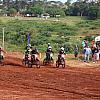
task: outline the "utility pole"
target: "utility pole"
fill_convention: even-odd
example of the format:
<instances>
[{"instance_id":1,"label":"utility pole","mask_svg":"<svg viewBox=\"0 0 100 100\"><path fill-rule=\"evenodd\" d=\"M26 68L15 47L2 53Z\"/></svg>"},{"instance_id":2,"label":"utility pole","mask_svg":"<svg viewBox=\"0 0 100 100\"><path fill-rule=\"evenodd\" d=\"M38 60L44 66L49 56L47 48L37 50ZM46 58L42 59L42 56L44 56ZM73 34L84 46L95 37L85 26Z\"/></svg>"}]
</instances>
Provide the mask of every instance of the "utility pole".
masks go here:
<instances>
[{"instance_id":1,"label":"utility pole","mask_svg":"<svg viewBox=\"0 0 100 100\"><path fill-rule=\"evenodd\" d=\"M3 28L3 50L4 48L4 26Z\"/></svg>"}]
</instances>

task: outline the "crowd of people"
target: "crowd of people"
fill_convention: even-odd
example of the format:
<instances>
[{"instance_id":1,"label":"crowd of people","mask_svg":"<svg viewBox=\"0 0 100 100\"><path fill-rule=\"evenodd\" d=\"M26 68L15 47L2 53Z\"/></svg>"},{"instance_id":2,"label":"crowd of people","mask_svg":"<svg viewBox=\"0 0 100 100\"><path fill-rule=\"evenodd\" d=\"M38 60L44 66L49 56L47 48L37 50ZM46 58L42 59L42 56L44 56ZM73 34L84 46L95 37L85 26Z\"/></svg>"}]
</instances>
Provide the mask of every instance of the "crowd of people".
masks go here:
<instances>
[{"instance_id":1,"label":"crowd of people","mask_svg":"<svg viewBox=\"0 0 100 100\"><path fill-rule=\"evenodd\" d=\"M92 46L89 46L89 42L86 40L85 39L82 43L83 49L84 58L84 62L89 62L91 57L94 64L95 63L99 61L100 59L100 44L95 42L96 41L92 40L91 45Z\"/></svg>"}]
</instances>

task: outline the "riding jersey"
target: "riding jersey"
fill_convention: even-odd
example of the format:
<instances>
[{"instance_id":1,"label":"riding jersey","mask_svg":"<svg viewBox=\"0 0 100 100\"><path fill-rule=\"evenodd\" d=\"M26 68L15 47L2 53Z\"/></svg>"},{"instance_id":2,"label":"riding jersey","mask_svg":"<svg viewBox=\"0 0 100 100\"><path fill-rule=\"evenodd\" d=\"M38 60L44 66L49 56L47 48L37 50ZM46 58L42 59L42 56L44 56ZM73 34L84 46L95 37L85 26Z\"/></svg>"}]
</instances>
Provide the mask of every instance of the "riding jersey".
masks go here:
<instances>
[{"instance_id":1,"label":"riding jersey","mask_svg":"<svg viewBox=\"0 0 100 100\"><path fill-rule=\"evenodd\" d=\"M25 55L31 54L32 49L31 51L31 49L27 49L26 51L25 49Z\"/></svg>"},{"instance_id":2,"label":"riding jersey","mask_svg":"<svg viewBox=\"0 0 100 100\"><path fill-rule=\"evenodd\" d=\"M31 51L31 54L39 54L38 50L34 49Z\"/></svg>"},{"instance_id":3,"label":"riding jersey","mask_svg":"<svg viewBox=\"0 0 100 100\"><path fill-rule=\"evenodd\" d=\"M48 49L47 48L46 53L54 53L52 50Z\"/></svg>"},{"instance_id":4,"label":"riding jersey","mask_svg":"<svg viewBox=\"0 0 100 100\"><path fill-rule=\"evenodd\" d=\"M0 56L4 57L3 51L4 53L5 51L4 50L0 49Z\"/></svg>"},{"instance_id":5,"label":"riding jersey","mask_svg":"<svg viewBox=\"0 0 100 100\"><path fill-rule=\"evenodd\" d=\"M60 49L59 54L65 54L65 51L61 50Z\"/></svg>"}]
</instances>

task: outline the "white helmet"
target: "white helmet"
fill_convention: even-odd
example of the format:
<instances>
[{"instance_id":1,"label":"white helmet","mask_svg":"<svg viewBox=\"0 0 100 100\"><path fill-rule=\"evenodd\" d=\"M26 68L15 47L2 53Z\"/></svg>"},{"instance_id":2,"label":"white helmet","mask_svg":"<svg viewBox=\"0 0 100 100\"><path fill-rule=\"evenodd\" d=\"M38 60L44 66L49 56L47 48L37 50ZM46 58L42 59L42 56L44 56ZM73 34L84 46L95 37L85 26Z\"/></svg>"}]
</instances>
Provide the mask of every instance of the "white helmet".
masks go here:
<instances>
[{"instance_id":1,"label":"white helmet","mask_svg":"<svg viewBox=\"0 0 100 100\"><path fill-rule=\"evenodd\" d=\"M48 46L50 46L50 43L48 43Z\"/></svg>"},{"instance_id":2,"label":"white helmet","mask_svg":"<svg viewBox=\"0 0 100 100\"><path fill-rule=\"evenodd\" d=\"M64 51L64 47L60 47L62 48L60 49Z\"/></svg>"},{"instance_id":3,"label":"white helmet","mask_svg":"<svg viewBox=\"0 0 100 100\"><path fill-rule=\"evenodd\" d=\"M31 47L31 44L28 44L27 47Z\"/></svg>"},{"instance_id":4,"label":"white helmet","mask_svg":"<svg viewBox=\"0 0 100 100\"><path fill-rule=\"evenodd\" d=\"M50 47L49 45L48 49L52 49L51 45Z\"/></svg>"},{"instance_id":5,"label":"white helmet","mask_svg":"<svg viewBox=\"0 0 100 100\"><path fill-rule=\"evenodd\" d=\"M47 44L50 45L50 43Z\"/></svg>"}]
</instances>

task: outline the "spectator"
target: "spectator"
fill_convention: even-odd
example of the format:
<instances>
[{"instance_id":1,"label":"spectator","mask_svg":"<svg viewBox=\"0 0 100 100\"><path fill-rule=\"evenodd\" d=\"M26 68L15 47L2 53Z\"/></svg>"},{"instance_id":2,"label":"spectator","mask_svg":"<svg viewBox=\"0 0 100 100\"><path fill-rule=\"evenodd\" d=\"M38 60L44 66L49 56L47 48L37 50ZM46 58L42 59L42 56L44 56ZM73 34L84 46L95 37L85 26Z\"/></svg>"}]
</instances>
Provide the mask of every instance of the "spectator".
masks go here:
<instances>
[{"instance_id":1,"label":"spectator","mask_svg":"<svg viewBox=\"0 0 100 100\"><path fill-rule=\"evenodd\" d=\"M76 59L78 56L78 46L76 45L74 49L74 55Z\"/></svg>"},{"instance_id":2,"label":"spectator","mask_svg":"<svg viewBox=\"0 0 100 100\"><path fill-rule=\"evenodd\" d=\"M98 44L97 46L96 44L96 61L99 61L99 49L100 49Z\"/></svg>"},{"instance_id":3,"label":"spectator","mask_svg":"<svg viewBox=\"0 0 100 100\"><path fill-rule=\"evenodd\" d=\"M96 44L93 44L91 48L92 54L92 59L94 62L95 58L95 54Z\"/></svg>"},{"instance_id":4,"label":"spectator","mask_svg":"<svg viewBox=\"0 0 100 100\"><path fill-rule=\"evenodd\" d=\"M87 45L84 49L84 62L89 62L91 52L91 48L88 46Z\"/></svg>"},{"instance_id":5,"label":"spectator","mask_svg":"<svg viewBox=\"0 0 100 100\"><path fill-rule=\"evenodd\" d=\"M84 49L85 45L85 40L83 40L82 42L82 46Z\"/></svg>"},{"instance_id":6,"label":"spectator","mask_svg":"<svg viewBox=\"0 0 100 100\"><path fill-rule=\"evenodd\" d=\"M85 41L85 45L87 48L88 44L88 41L86 39Z\"/></svg>"}]
</instances>

